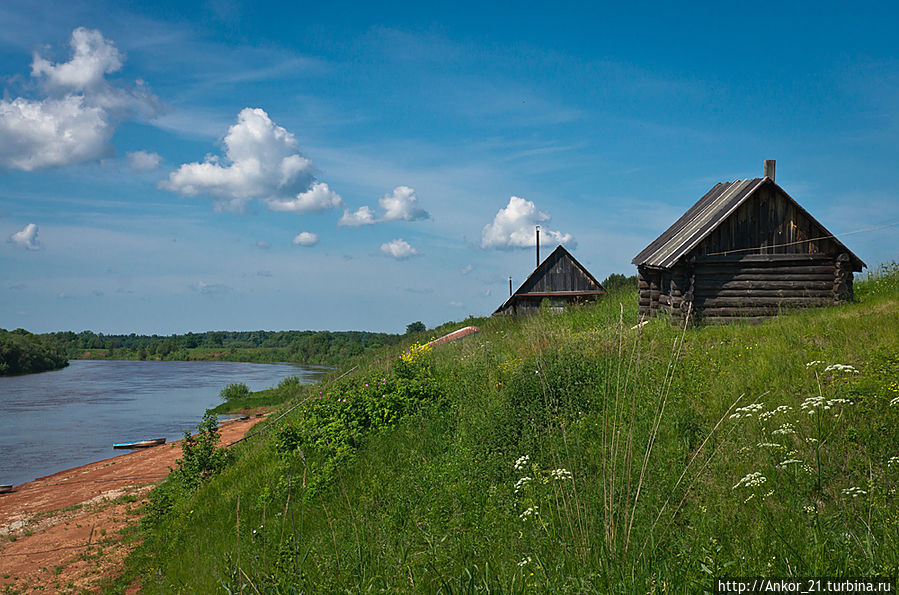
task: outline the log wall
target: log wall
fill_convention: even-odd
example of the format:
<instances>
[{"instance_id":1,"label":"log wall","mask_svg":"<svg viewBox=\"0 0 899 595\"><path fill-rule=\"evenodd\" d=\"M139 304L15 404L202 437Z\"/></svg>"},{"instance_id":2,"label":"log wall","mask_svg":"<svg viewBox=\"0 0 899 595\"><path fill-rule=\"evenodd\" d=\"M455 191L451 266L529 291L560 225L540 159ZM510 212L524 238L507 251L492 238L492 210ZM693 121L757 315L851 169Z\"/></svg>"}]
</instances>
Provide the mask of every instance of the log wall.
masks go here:
<instances>
[{"instance_id":1,"label":"log wall","mask_svg":"<svg viewBox=\"0 0 899 595\"><path fill-rule=\"evenodd\" d=\"M694 305L697 317L706 321L723 321L736 318L754 318L772 316L788 308L811 307L841 303L851 299L852 274L848 254L837 257L822 255L781 254L777 255L758 255L739 257L698 257L695 266Z\"/></svg>"}]
</instances>

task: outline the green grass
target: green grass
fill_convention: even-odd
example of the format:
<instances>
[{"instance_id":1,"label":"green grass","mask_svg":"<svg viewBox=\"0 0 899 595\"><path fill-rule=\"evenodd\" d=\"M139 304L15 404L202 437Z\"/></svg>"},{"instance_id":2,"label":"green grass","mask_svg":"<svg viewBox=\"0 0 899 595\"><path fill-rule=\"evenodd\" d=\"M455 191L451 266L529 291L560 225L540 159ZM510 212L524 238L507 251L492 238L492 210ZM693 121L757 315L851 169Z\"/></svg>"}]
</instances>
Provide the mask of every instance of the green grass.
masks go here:
<instances>
[{"instance_id":1,"label":"green grass","mask_svg":"<svg viewBox=\"0 0 899 595\"><path fill-rule=\"evenodd\" d=\"M891 264L856 284L857 304L792 313L758 325L701 326L679 329L658 318L636 330L636 295L626 291L559 315L547 311L526 319L478 319L482 333L402 360L397 346L344 378L314 387L285 387L285 407L303 403L261 435L235 447L236 461L189 493L173 491L168 512L155 516L118 587L139 576L145 592L560 592L692 592L710 589L713 576L899 575L899 320L899 271ZM842 363L857 371L829 368Z\"/></svg>"}]
</instances>

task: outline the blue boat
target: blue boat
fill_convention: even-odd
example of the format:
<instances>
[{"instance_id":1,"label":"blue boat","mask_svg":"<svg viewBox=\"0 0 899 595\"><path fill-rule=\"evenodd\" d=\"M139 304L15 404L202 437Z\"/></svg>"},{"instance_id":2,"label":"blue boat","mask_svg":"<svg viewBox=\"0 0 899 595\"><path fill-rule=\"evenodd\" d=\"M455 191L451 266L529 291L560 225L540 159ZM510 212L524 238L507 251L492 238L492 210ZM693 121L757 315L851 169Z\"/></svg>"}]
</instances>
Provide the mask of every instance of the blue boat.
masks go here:
<instances>
[{"instance_id":1,"label":"blue boat","mask_svg":"<svg viewBox=\"0 0 899 595\"><path fill-rule=\"evenodd\" d=\"M158 438L156 439L151 439L132 442L117 443L113 444L113 449L135 449L146 448L163 444L166 442L166 438Z\"/></svg>"}]
</instances>

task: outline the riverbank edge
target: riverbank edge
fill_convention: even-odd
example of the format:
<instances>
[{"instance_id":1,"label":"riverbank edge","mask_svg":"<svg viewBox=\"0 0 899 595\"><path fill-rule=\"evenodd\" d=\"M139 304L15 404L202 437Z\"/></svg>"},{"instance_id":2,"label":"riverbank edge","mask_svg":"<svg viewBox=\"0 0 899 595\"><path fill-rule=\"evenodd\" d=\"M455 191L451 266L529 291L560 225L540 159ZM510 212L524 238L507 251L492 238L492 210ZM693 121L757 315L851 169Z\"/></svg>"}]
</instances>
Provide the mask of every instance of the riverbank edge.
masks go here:
<instances>
[{"instance_id":1,"label":"riverbank edge","mask_svg":"<svg viewBox=\"0 0 899 595\"><path fill-rule=\"evenodd\" d=\"M150 490L169 475L181 453L181 440L159 446L110 457L43 476L16 486L11 493L0 494L0 589L12 588L16 593L46 585L77 590L95 588L120 574L126 551L131 549L124 534L140 517L139 510ZM244 419L224 420L220 425L221 433L220 444L225 447L248 434L250 429L266 417L261 415Z\"/></svg>"}]
</instances>

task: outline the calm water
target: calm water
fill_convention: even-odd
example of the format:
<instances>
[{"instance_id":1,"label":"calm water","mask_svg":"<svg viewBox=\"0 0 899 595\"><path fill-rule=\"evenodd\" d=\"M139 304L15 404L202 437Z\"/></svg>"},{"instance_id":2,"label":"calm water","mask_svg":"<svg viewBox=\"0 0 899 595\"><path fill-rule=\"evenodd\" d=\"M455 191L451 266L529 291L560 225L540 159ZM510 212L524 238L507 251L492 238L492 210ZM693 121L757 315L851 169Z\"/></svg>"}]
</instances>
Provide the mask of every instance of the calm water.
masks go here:
<instances>
[{"instance_id":1,"label":"calm water","mask_svg":"<svg viewBox=\"0 0 899 595\"><path fill-rule=\"evenodd\" d=\"M57 371L13 377L0 377L0 484L20 484L38 477L126 452L112 450L113 443L166 436L169 441L182 438L184 430L195 429L205 410L220 403L218 392L229 383L244 382L254 391L277 385L285 377L296 375L304 382L315 383L325 369L289 365L216 362L72 361L67 368Z\"/></svg>"}]
</instances>

